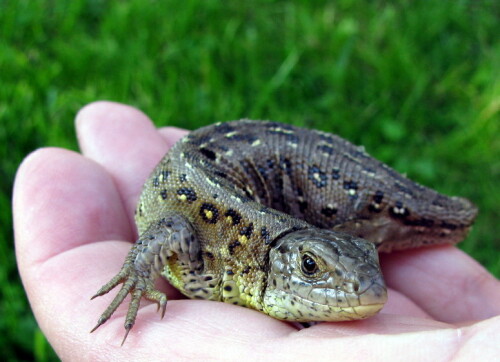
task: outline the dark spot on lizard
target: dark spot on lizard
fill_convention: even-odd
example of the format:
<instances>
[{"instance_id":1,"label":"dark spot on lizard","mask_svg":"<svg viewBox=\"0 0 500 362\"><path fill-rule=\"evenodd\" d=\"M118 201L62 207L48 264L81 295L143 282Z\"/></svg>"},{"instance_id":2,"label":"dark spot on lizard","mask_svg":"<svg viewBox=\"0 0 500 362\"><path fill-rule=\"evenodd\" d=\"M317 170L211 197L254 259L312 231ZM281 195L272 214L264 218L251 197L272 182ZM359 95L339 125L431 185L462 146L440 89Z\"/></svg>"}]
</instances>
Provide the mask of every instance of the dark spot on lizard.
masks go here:
<instances>
[{"instance_id":1,"label":"dark spot on lizard","mask_svg":"<svg viewBox=\"0 0 500 362\"><path fill-rule=\"evenodd\" d=\"M228 249L231 256L232 255L234 254L234 249L239 246L241 246L241 243L237 240L236 240L232 242L228 245Z\"/></svg>"},{"instance_id":2,"label":"dark spot on lizard","mask_svg":"<svg viewBox=\"0 0 500 362\"><path fill-rule=\"evenodd\" d=\"M262 206L259 211L266 214L272 214L274 213L270 210L273 210L271 209L266 206Z\"/></svg>"},{"instance_id":3,"label":"dark spot on lizard","mask_svg":"<svg viewBox=\"0 0 500 362\"><path fill-rule=\"evenodd\" d=\"M294 144L298 144L299 140L299 137L297 135L293 134L288 134L286 137L287 142Z\"/></svg>"},{"instance_id":4,"label":"dark spot on lizard","mask_svg":"<svg viewBox=\"0 0 500 362\"><path fill-rule=\"evenodd\" d=\"M446 198L441 195L439 195L432 201L432 205L440 207L446 207L447 203L448 202Z\"/></svg>"},{"instance_id":5,"label":"dark spot on lizard","mask_svg":"<svg viewBox=\"0 0 500 362\"><path fill-rule=\"evenodd\" d=\"M292 173L292 164L289 159L282 156L280 156L280 164L282 169L287 175L291 177Z\"/></svg>"},{"instance_id":6,"label":"dark spot on lizard","mask_svg":"<svg viewBox=\"0 0 500 362\"><path fill-rule=\"evenodd\" d=\"M351 199L356 199L358 198L357 191L358 187L356 182L352 181L344 181L343 186L344 189L347 190L348 194Z\"/></svg>"},{"instance_id":7,"label":"dark spot on lizard","mask_svg":"<svg viewBox=\"0 0 500 362\"><path fill-rule=\"evenodd\" d=\"M357 190L358 187L357 186L356 182L352 181L344 181L343 186L344 189L349 190Z\"/></svg>"},{"instance_id":8,"label":"dark spot on lizard","mask_svg":"<svg viewBox=\"0 0 500 362\"><path fill-rule=\"evenodd\" d=\"M227 174L223 172L216 170L212 173L215 173L213 174L222 178L227 178Z\"/></svg>"},{"instance_id":9,"label":"dark spot on lizard","mask_svg":"<svg viewBox=\"0 0 500 362\"><path fill-rule=\"evenodd\" d=\"M200 209L200 215L204 221L210 223L214 224L218 221L219 212L216 206L212 204L208 203L203 203Z\"/></svg>"},{"instance_id":10,"label":"dark spot on lizard","mask_svg":"<svg viewBox=\"0 0 500 362\"><path fill-rule=\"evenodd\" d=\"M233 226L239 224L241 220L241 216L239 213L232 209L229 209L225 214L226 218L230 219L231 222Z\"/></svg>"},{"instance_id":11,"label":"dark spot on lizard","mask_svg":"<svg viewBox=\"0 0 500 362\"><path fill-rule=\"evenodd\" d=\"M214 184L219 186L223 186L219 179L218 179L215 177L208 175L207 174L207 179L208 179Z\"/></svg>"},{"instance_id":12,"label":"dark spot on lizard","mask_svg":"<svg viewBox=\"0 0 500 362\"><path fill-rule=\"evenodd\" d=\"M193 138L191 141L192 144L197 146L210 142L211 138L210 136L199 136L201 137Z\"/></svg>"},{"instance_id":13,"label":"dark spot on lizard","mask_svg":"<svg viewBox=\"0 0 500 362\"><path fill-rule=\"evenodd\" d=\"M264 240L266 246L267 245L271 243L271 241L270 234L266 227L265 226L261 228L261 235Z\"/></svg>"},{"instance_id":14,"label":"dark spot on lizard","mask_svg":"<svg viewBox=\"0 0 500 362\"><path fill-rule=\"evenodd\" d=\"M320 133L319 134L319 138L324 141L330 144L334 144L334 140L332 136L327 135Z\"/></svg>"},{"instance_id":15,"label":"dark spot on lizard","mask_svg":"<svg viewBox=\"0 0 500 362\"><path fill-rule=\"evenodd\" d=\"M197 196L195 191L193 189L189 188L181 188L177 190L178 197L182 200L185 198L187 201L192 202L197 200Z\"/></svg>"},{"instance_id":16,"label":"dark spot on lizard","mask_svg":"<svg viewBox=\"0 0 500 362\"><path fill-rule=\"evenodd\" d=\"M370 157L364 150L354 149L348 151L350 155L352 155L355 161L359 163L361 163L364 161L361 159L365 159Z\"/></svg>"},{"instance_id":17,"label":"dark spot on lizard","mask_svg":"<svg viewBox=\"0 0 500 362\"><path fill-rule=\"evenodd\" d=\"M183 173L179 176L179 180L181 183L186 181L187 179L187 175L184 173Z\"/></svg>"},{"instance_id":18,"label":"dark spot on lizard","mask_svg":"<svg viewBox=\"0 0 500 362\"><path fill-rule=\"evenodd\" d=\"M408 217L410 213L409 212L407 208L405 207L401 201L396 201L393 208L392 206L389 210L390 215L394 218L398 219L402 219Z\"/></svg>"},{"instance_id":19,"label":"dark spot on lizard","mask_svg":"<svg viewBox=\"0 0 500 362\"><path fill-rule=\"evenodd\" d=\"M334 180L338 180L340 177L340 173L339 169L334 168L333 170L332 168L332 179Z\"/></svg>"},{"instance_id":20,"label":"dark spot on lizard","mask_svg":"<svg viewBox=\"0 0 500 362\"><path fill-rule=\"evenodd\" d=\"M244 189L245 195L241 195L237 193L236 192L233 196L239 200L240 202L245 203L252 201L253 201L253 196L250 195L251 197L248 196L248 191Z\"/></svg>"},{"instance_id":21,"label":"dark spot on lizard","mask_svg":"<svg viewBox=\"0 0 500 362\"><path fill-rule=\"evenodd\" d=\"M237 134L232 134L228 136L226 136L226 138L233 141L237 141L241 142L242 141L246 141L251 144L252 143L258 140L258 137L248 134L241 135L243 134L239 134L235 133Z\"/></svg>"},{"instance_id":22,"label":"dark spot on lizard","mask_svg":"<svg viewBox=\"0 0 500 362\"><path fill-rule=\"evenodd\" d=\"M250 223L248 226L244 227L240 230L240 235L243 235L249 238L252 235L254 227L253 228L253 223Z\"/></svg>"},{"instance_id":23,"label":"dark spot on lizard","mask_svg":"<svg viewBox=\"0 0 500 362\"><path fill-rule=\"evenodd\" d=\"M371 213L372 212L378 213L382 211L382 209L381 204L383 200L384 194L382 191L378 190L379 191L376 191L373 197L373 202L368 205L368 209Z\"/></svg>"},{"instance_id":24,"label":"dark spot on lizard","mask_svg":"<svg viewBox=\"0 0 500 362\"><path fill-rule=\"evenodd\" d=\"M168 190L164 189L160 192L160 196L161 196L163 200L166 200L168 196L167 191Z\"/></svg>"},{"instance_id":25,"label":"dark spot on lizard","mask_svg":"<svg viewBox=\"0 0 500 362\"><path fill-rule=\"evenodd\" d=\"M234 127L233 127L226 123L222 123L215 126L215 132L218 133L229 133L234 131Z\"/></svg>"},{"instance_id":26,"label":"dark spot on lizard","mask_svg":"<svg viewBox=\"0 0 500 362\"><path fill-rule=\"evenodd\" d=\"M373 200L375 203L380 204L382 202L384 195L385 194L381 191L376 191L375 195L373 196Z\"/></svg>"},{"instance_id":27,"label":"dark spot on lizard","mask_svg":"<svg viewBox=\"0 0 500 362\"><path fill-rule=\"evenodd\" d=\"M213 161L216 159L216 155L213 151L203 147L202 147L198 150L200 150L200 153L209 159Z\"/></svg>"},{"instance_id":28,"label":"dark spot on lizard","mask_svg":"<svg viewBox=\"0 0 500 362\"><path fill-rule=\"evenodd\" d=\"M231 292L232 291L232 287L229 285L225 285L223 289L228 292Z\"/></svg>"},{"instance_id":29,"label":"dark spot on lizard","mask_svg":"<svg viewBox=\"0 0 500 362\"><path fill-rule=\"evenodd\" d=\"M401 192L408 195L413 196L414 196L414 192L412 190L401 183L399 182L395 182L394 185L395 189L396 189Z\"/></svg>"},{"instance_id":30,"label":"dark spot on lizard","mask_svg":"<svg viewBox=\"0 0 500 362\"><path fill-rule=\"evenodd\" d=\"M158 226L171 227L172 227L172 221L171 219L161 218L158 222Z\"/></svg>"},{"instance_id":31,"label":"dark spot on lizard","mask_svg":"<svg viewBox=\"0 0 500 362\"><path fill-rule=\"evenodd\" d=\"M154 187L158 187L160 184L159 179L158 177L154 177L152 180L152 183Z\"/></svg>"},{"instance_id":32,"label":"dark spot on lizard","mask_svg":"<svg viewBox=\"0 0 500 362\"><path fill-rule=\"evenodd\" d=\"M331 146L325 145L321 145L317 147L319 151L320 151L329 155L332 155L334 151L334 150Z\"/></svg>"},{"instance_id":33,"label":"dark spot on lizard","mask_svg":"<svg viewBox=\"0 0 500 362\"><path fill-rule=\"evenodd\" d=\"M170 171L164 170L162 172L161 170L160 177L164 180L162 181L166 181L168 178L170 174Z\"/></svg>"},{"instance_id":34,"label":"dark spot on lizard","mask_svg":"<svg viewBox=\"0 0 500 362\"><path fill-rule=\"evenodd\" d=\"M321 213L327 217L330 217L336 214L338 210L336 208L329 206L327 206L321 209Z\"/></svg>"},{"instance_id":35,"label":"dark spot on lizard","mask_svg":"<svg viewBox=\"0 0 500 362\"><path fill-rule=\"evenodd\" d=\"M327 184L327 176L318 166L314 165L309 167L308 172L308 179L312 181L315 186L319 188L325 187Z\"/></svg>"},{"instance_id":36,"label":"dark spot on lizard","mask_svg":"<svg viewBox=\"0 0 500 362\"><path fill-rule=\"evenodd\" d=\"M376 169L375 169L371 167L364 167L363 169L364 171L372 176L374 176L376 173Z\"/></svg>"}]
</instances>

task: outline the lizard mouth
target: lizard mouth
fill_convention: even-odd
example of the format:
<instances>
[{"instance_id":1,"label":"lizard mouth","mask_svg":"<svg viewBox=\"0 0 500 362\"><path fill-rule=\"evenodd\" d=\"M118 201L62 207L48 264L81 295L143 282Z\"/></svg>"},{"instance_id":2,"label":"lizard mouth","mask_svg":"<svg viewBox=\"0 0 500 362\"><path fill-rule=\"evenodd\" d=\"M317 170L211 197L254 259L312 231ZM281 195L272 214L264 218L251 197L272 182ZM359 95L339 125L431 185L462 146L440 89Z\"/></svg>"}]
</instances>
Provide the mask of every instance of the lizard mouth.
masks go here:
<instances>
[{"instance_id":1,"label":"lizard mouth","mask_svg":"<svg viewBox=\"0 0 500 362\"><path fill-rule=\"evenodd\" d=\"M376 303L378 304L362 305L351 307L343 307L327 305L313 306L314 310L317 314L311 316L311 312L307 312L308 316L296 318L294 320L298 322L320 321L325 322L335 322L359 320L369 318L377 314L383 307L385 303Z\"/></svg>"},{"instance_id":2,"label":"lizard mouth","mask_svg":"<svg viewBox=\"0 0 500 362\"><path fill-rule=\"evenodd\" d=\"M330 309L333 313L337 313L339 316L347 318L344 320L352 320L363 319L371 317L376 314L382 309L385 304L383 303L379 303L375 304L367 305L362 305L354 307L333 307Z\"/></svg>"},{"instance_id":3,"label":"lizard mouth","mask_svg":"<svg viewBox=\"0 0 500 362\"><path fill-rule=\"evenodd\" d=\"M327 322L347 321L365 319L377 314L383 307L387 299L387 293L385 287L380 286L366 291L362 294L358 295L345 295L342 299L337 295L334 299L330 298L325 302L317 302L313 300L293 295L282 290L275 290L271 293L266 293L265 302L268 307L266 313L278 319L300 322L322 321ZM341 304L339 300L345 301Z\"/></svg>"}]
</instances>

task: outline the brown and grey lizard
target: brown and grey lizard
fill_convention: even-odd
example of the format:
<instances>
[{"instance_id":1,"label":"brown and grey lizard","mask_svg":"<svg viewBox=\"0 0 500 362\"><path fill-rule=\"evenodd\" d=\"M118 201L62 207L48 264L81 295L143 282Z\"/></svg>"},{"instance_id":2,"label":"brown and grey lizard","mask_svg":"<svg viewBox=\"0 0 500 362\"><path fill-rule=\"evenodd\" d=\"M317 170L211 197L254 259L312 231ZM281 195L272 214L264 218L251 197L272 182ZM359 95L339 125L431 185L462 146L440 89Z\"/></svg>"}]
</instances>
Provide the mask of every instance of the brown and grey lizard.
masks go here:
<instances>
[{"instance_id":1,"label":"brown and grey lizard","mask_svg":"<svg viewBox=\"0 0 500 362\"><path fill-rule=\"evenodd\" d=\"M208 126L192 132L177 143L160 162L146 182L136 210L136 221L140 237L130 251L120 272L99 290L93 298L104 294L123 282L121 290L100 318L94 330L107 321L129 293L132 297L125 322L126 336L133 326L142 296L157 303L164 316L167 296L154 288L154 280L161 275L188 297L222 301L256 309L278 319L293 321L337 321L367 318L377 313L384 306L387 296L376 250L385 252L434 244L457 243L465 237L477 214L477 208L465 198L445 196L413 182L367 154L364 150L335 135L273 122L242 120Z\"/></svg>"}]
</instances>

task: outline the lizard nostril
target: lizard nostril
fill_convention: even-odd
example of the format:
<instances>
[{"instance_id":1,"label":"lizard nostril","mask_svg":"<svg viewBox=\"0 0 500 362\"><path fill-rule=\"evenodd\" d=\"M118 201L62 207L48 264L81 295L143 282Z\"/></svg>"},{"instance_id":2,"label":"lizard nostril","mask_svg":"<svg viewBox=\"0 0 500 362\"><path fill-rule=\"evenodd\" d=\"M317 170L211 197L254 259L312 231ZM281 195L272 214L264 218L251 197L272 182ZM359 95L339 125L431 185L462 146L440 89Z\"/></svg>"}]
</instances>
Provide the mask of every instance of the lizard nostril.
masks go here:
<instances>
[{"instance_id":1,"label":"lizard nostril","mask_svg":"<svg viewBox=\"0 0 500 362\"><path fill-rule=\"evenodd\" d=\"M353 286L354 292L358 292L360 287L360 283L358 281L354 281L353 284Z\"/></svg>"}]
</instances>

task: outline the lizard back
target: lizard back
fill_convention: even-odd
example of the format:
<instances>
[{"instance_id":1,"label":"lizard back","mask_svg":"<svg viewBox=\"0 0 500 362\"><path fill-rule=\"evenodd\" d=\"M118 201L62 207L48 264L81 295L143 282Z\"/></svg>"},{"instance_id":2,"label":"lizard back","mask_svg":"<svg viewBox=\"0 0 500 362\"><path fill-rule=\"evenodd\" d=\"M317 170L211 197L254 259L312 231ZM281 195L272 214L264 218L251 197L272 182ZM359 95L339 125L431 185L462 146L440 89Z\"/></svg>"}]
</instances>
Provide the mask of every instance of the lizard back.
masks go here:
<instances>
[{"instance_id":1,"label":"lizard back","mask_svg":"<svg viewBox=\"0 0 500 362\"><path fill-rule=\"evenodd\" d=\"M185 204L179 203L179 196L183 189L189 189L198 195L196 207L192 203L194 221L201 220L200 209L203 205L218 205L217 212L221 217L231 210L237 210L241 219L238 229L248 226L263 210L270 214L276 210L284 212L278 216L287 221L285 227L279 227L265 216L260 223L253 223L254 228L265 225L279 233L293 224L301 225L299 219L318 227L344 231L374 242L381 252L433 244L456 243L465 237L477 214L476 206L464 198L446 196L412 181L367 154L365 150L335 135L274 122L241 120L208 126L192 132L174 147L155 170L150 182L146 184L138 210L138 226L146 225L166 208L184 208ZM216 226L213 218L208 225L200 223L201 228ZM231 195L230 199L213 197L223 195L225 190ZM173 178L180 181L173 184ZM168 181L166 175L172 176Z\"/></svg>"}]
</instances>

